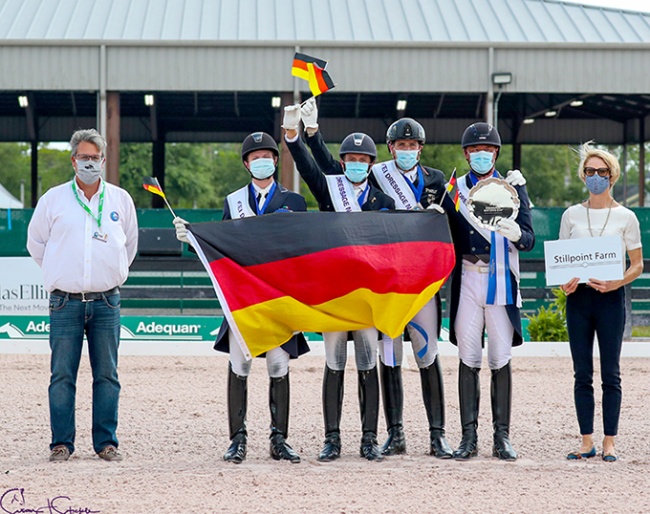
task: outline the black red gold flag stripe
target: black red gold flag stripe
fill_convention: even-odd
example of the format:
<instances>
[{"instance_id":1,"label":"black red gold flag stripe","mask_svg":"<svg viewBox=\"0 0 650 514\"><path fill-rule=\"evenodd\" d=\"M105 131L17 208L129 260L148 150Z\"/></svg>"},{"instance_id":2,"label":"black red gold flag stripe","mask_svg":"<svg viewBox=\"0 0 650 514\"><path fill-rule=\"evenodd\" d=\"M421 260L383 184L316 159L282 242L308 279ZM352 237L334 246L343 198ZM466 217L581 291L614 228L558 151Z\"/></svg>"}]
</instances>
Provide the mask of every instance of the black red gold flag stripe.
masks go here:
<instances>
[{"instance_id":1,"label":"black red gold flag stripe","mask_svg":"<svg viewBox=\"0 0 650 514\"><path fill-rule=\"evenodd\" d=\"M163 191L157 178L155 177L143 177L143 187L148 191L154 194L156 194L164 198L166 197Z\"/></svg>"},{"instance_id":2,"label":"black red gold flag stripe","mask_svg":"<svg viewBox=\"0 0 650 514\"><path fill-rule=\"evenodd\" d=\"M292 75L307 81L313 96L317 96L335 87L335 85L327 71L325 69L328 61L296 52L294 56L292 67Z\"/></svg>"},{"instance_id":3,"label":"black red gold flag stripe","mask_svg":"<svg viewBox=\"0 0 650 514\"><path fill-rule=\"evenodd\" d=\"M378 211L374 212L342 213L331 212L281 213L220 222L189 225L190 239L212 280L229 325L247 355L256 356L284 343L297 331L319 332L357 330L373 326L390 337L396 337L413 317L438 291L454 268L454 252L446 217L430 211Z\"/></svg>"}]
</instances>

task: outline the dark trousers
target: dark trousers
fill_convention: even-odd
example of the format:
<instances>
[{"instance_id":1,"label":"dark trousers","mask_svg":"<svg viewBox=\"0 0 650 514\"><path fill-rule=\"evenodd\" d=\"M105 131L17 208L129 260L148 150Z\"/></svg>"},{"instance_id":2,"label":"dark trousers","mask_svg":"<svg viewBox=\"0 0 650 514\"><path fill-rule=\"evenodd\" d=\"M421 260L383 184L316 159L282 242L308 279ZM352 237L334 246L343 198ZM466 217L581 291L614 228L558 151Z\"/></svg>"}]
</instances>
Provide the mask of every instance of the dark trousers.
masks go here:
<instances>
[{"instance_id":1,"label":"dark trousers","mask_svg":"<svg viewBox=\"0 0 650 514\"><path fill-rule=\"evenodd\" d=\"M625 319L625 293L623 287L607 293L601 293L585 285L580 285L576 291L567 297L567 326L574 370L574 398L580 431L582 435L592 434L594 421L593 356L593 347L594 335L598 335L602 388L602 399L604 434L609 437L617 434L622 394L620 372L620 357Z\"/></svg>"}]
</instances>

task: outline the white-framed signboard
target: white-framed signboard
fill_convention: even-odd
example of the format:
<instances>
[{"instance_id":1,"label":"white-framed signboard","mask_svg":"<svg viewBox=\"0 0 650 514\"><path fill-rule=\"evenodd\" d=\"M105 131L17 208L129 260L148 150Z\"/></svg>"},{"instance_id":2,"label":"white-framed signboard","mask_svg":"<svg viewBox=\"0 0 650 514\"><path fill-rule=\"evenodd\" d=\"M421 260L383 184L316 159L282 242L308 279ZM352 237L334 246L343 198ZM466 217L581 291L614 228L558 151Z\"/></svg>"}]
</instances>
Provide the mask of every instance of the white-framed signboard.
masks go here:
<instances>
[{"instance_id":1,"label":"white-framed signboard","mask_svg":"<svg viewBox=\"0 0 650 514\"><path fill-rule=\"evenodd\" d=\"M544 242L544 249L547 286L560 285L568 282L575 277L579 278L579 283L585 283L591 278L602 280L619 280L623 278L625 257L623 244L620 237L616 236L576 239L568 239Z\"/></svg>"}]
</instances>

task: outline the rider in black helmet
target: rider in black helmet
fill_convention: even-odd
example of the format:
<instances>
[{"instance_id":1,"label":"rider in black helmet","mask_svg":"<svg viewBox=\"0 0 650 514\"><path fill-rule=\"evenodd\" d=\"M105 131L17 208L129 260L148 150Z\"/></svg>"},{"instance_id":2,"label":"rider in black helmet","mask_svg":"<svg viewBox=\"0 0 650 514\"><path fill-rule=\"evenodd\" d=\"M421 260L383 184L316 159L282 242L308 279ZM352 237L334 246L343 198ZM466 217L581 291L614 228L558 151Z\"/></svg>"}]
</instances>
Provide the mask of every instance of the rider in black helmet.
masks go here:
<instances>
[{"instance_id":1,"label":"rider in black helmet","mask_svg":"<svg viewBox=\"0 0 650 514\"><path fill-rule=\"evenodd\" d=\"M455 459L466 460L478 454L477 435L479 404L479 374L482 363L482 348L484 328L487 332L488 364L492 372L491 401L493 420L493 455L504 460L516 460L517 455L509 440L511 401L511 348L522 343L522 333L520 312L521 300L518 289L518 252L532 250L535 241L525 180L519 170L510 170L505 179L516 191L521 204L516 219L501 219L493 232L479 225L469 216L466 202L474 186L491 177L502 178L494 167L502 144L497 129L488 123L476 122L467 127L460 142L471 171L456 179L461 203L457 212L453 200L446 196L443 206L447 212L456 254L456 265L451 283L450 340L459 348L459 387L462 439L454 454ZM498 270L493 275L490 269Z\"/></svg>"},{"instance_id":2,"label":"rider in black helmet","mask_svg":"<svg viewBox=\"0 0 650 514\"><path fill-rule=\"evenodd\" d=\"M442 172L419 164L422 149L426 139L425 131L421 124L410 118L401 118L387 129L386 141L393 160L374 164L371 169L370 181L394 200L397 209L406 210L429 208L443 212L439 205L445 189L445 178ZM437 294L408 324L405 332L411 340L415 359L420 370L423 398L430 429L430 454L440 458L451 458L452 451L445 439L444 391L437 344L441 323L441 300ZM402 419L403 396L401 366L403 350L403 336L393 339L384 336L380 343L381 371L381 380L388 437L382 447L382 454L387 455L406 453L406 448ZM316 103L308 100L302 108L302 117L307 135L306 141L320 167L327 173L332 169L332 159L318 131Z\"/></svg>"},{"instance_id":3,"label":"rider in black helmet","mask_svg":"<svg viewBox=\"0 0 650 514\"><path fill-rule=\"evenodd\" d=\"M303 197L282 187L274 180L279 154L277 144L268 133L256 132L245 137L241 149L242 161L251 178L251 183L225 197L223 220L268 214L275 212L306 211L306 202ZM295 358L309 350L304 336L300 332L281 346L268 351L265 355L270 382L269 391L269 405L271 417L270 454L274 460L287 460L293 463L300 463L300 457L287 442L289 414L289 358ZM231 444L223 456L225 461L239 464L245 459L247 451L247 438L246 421L248 389L247 382L252 362L246 359L229 326L228 321L224 319L216 339L215 350L230 353L227 396L229 429ZM188 243L186 221L177 217L174 221L177 238Z\"/></svg>"},{"instance_id":4,"label":"rider in black helmet","mask_svg":"<svg viewBox=\"0 0 650 514\"><path fill-rule=\"evenodd\" d=\"M368 174L377 154L375 143L368 135L356 132L348 135L341 144L338 161L327 151L329 169L327 175L319 168L301 139L298 130L301 113L299 104L285 107L283 126L285 130L285 141L294 159L297 169L318 202L321 211L349 212L394 209L394 201L368 182ZM375 328L352 331L358 375L359 401L362 423L361 456L372 461L381 460L382 456L377 441L377 431L379 404L379 389L376 356L378 334ZM340 423L343 397L344 377L347 355L348 331L323 333L326 356L326 363L323 381L323 410L325 429L325 442L318 459L325 462L339 458L341 450Z\"/></svg>"}]
</instances>

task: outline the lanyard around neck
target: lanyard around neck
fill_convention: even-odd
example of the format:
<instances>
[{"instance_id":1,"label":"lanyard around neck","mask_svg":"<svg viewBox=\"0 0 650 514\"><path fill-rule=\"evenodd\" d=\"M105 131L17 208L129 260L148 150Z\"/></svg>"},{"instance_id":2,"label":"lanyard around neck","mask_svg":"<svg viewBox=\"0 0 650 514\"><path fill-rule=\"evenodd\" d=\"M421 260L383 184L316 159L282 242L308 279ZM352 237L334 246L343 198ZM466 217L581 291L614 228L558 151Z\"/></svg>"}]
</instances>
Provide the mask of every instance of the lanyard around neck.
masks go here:
<instances>
[{"instance_id":1,"label":"lanyard around neck","mask_svg":"<svg viewBox=\"0 0 650 514\"><path fill-rule=\"evenodd\" d=\"M79 204L86 212L93 219L97 222L98 228L101 228L101 222L103 209L105 189L101 184L101 192L99 198L98 214L95 216L87 204L81 200L78 193L76 184L74 178L72 181L72 187L74 195L76 199Z\"/></svg>"}]
</instances>

